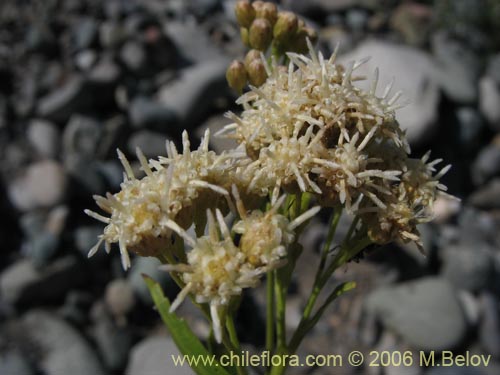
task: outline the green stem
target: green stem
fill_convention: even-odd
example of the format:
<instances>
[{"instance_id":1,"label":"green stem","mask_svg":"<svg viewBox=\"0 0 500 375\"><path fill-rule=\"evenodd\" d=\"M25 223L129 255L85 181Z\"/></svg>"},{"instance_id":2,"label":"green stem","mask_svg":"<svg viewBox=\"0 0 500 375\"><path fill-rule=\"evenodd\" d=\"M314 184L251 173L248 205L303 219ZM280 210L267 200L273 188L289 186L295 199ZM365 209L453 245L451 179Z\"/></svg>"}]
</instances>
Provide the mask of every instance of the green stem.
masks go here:
<instances>
[{"instance_id":1,"label":"green stem","mask_svg":"<svg viewBox=\"0 0 500 375\"><path fill-rule=\"evenodd\" d=\"M237 352L241 351L240 343L237 334L232 313L228 313L226 319L226 326L229 336L229 338L233 346L234 347L239 351Z\"/></svg>"},{"instance_id":2,"label":"green stem","mask_svg":"<svg viewBox=\"0 0 500 375\"><path fill-rule=\"evenodd\" d=\"M275 315L274 306L275 302L274 293L274 273L270 270L267 274L267 286L266 284L267 292L266 320L266 349L269 353L273 353L274 347L274 327Z\"/></svg>"},{"instance_id":3,"label":"green stem","mask_svg":"<svg viewBox=\"0 0 500 375\"><path fill-rule=\"evenodd\" d=\"M276 325L277 351L280 352L286 348L286 294L284 286L283 288L282 278L280 277L279 270L275 270L274 278L276 305Z\"/></svg>"},{"instance_id":4,"label":"green stem","mask_svg":"<svg viewBox=\"0 0 500 375\"><path fill-rule=\"evenodd\" d=\"M315 278L314 284L302 316L301 322L307 320L310 316L314 307L316 301L321 291L322 287L318 283L322 276L325 267L328 254L334 236L342 213L342 206L337 206L334 210L330 221L329 228L326 240L324 246L322 250L321 257L317 272Z\"/></svg>"}]
</instances>

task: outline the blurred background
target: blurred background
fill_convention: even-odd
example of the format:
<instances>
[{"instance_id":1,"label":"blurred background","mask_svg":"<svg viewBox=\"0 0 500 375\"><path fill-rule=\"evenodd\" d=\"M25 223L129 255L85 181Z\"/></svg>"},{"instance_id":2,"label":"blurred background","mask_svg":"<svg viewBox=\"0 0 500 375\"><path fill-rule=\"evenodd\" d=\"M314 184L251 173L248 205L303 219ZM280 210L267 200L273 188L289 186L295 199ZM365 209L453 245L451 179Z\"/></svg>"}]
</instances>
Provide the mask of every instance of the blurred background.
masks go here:
<instances>
[{"instance_id":1,"label":"blurred background","mask_svg":"<svg viewBox=\"0 0 500 375\"><path fill-rule=\"evenodd\" d=\"M91 195L118 191L123 172L115 154L119 146L138 167L133 151L139 145L148 157L163 155L166 138L178 142L183 128L189 130L194 147L206 127L215 130L230 122L222 116L226 110L238 111L233 93L226 88L225 71L230 60L245 56L233 11L234 1L212 0L38 0L0 0L0 296L0 375L191 374L188 368L174 368L169 355L177 350L162 326L140 275L145 272L160 281L171 298L178 292L166 273L160 273L154 259L136 258L130 271L123 273L116 248L108 255L101 251L88 261L86 255L103 228L83 214L83 208L95 208ZM493 356L487 367L423 368L415 361L411 367L309 368L290 369L290 374L478 374L500 374L500 134L500 4L500 0L437 0L433 1L357 0L283 0L278 6L298 13L319 32L319 48L328 55L339 42L343 61L373 56L365 68L368 77L378 65L383 82L396 77L395 90L402 89L409 104L398 112L398 119L407 132L416 157L432 148L434 156L454 165L443 181L462 202L441 198L436 203L436 221L421 228L428 257L422 257L414 247L393 245L364 252L361 262L353 262L336 273L336 282L356 279L359 288L338 300L302 345L299 354L345 354L351 352L441 350ZM316 218L302 238L307 260L299 264L287 308L288 327L294 329L310 290L318 251L326 233L324 219ZM245 349L258 353L264 343L264 289L246 291L237 323ZM209 327L196 309L185 302L179 310L200 337L207 337ZM230 141L213 138L210 146L218 151L234 146Z\"/></svg>"}]
</instances>

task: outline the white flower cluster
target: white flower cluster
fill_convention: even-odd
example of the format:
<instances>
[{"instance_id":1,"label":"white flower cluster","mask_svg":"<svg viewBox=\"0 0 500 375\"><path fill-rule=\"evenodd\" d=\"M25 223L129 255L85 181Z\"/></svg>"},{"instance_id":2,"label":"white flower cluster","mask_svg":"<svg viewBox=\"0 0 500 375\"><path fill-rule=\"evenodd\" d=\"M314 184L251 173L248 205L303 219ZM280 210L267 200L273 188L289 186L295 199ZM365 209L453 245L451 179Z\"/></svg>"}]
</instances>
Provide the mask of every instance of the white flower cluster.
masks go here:
<instances>
[{"instance_id":1,"label":"white flower cluster","mask_svg":"<svg viewBox=\"0 0 500 375\"><path fill-rule=\"evenodd\" d=\"M295 229L318 212L321 207L342 206L359 218L366 233L374 243L384 243L395 240L412 241L421 246L417 225L432 218L432 205L439 190L446 190L439 180L447 171L448 166L436 174L434 167L440 160L428 163L428 154L421 159L409 159L409 147L403 131L399 127L394 114L400 92L389 98L390 85L380 97L376 95L378 74L376 70L369 92L359 89L353 83L361 78L353 74L364 61L350 64L346 69L335 63L336 51L327 61L310 46L310 57L292 53L287 54L291 64L287 67L266 65L268 80L259 87L254 87L237 100L244 108L241 116L227 115L235 121L220 132L240 142L238 149L218 154L208 149L209 135L207 131L198 150L191 151L187 133L183 133L183 151L179 154L173 142L167 143L167 157L147 161L139 149L136 155L146 176L138 180L124 154L118 152L125 171L120 193L94 197L99 207L107 213L107 217L86 209L88 215L105 223L106 227L97 244L90 251L89 256L93 255L104 241L108 252L112 243L118 243L124 269L130 267L129 250L141 256L157 256L170 261L164 268L179 275L184 287L172 305L173 311L188 294L200 303L209 303L217 341L221 340L220 310L245 288L255 286L263 273L284 265L288 247L295 239ZM281 193L311 193L320 204L293 219L279 212L286 196ZM173 247L176 238L182 238L191 248L184 257L176 257ZM224 217L231 210L238 218L231 228L225 222ZM201 236L194 239L185 231L193 225ZM267 210L261 210L267 197L272 197Z\"/></svg>"}]
</instances>

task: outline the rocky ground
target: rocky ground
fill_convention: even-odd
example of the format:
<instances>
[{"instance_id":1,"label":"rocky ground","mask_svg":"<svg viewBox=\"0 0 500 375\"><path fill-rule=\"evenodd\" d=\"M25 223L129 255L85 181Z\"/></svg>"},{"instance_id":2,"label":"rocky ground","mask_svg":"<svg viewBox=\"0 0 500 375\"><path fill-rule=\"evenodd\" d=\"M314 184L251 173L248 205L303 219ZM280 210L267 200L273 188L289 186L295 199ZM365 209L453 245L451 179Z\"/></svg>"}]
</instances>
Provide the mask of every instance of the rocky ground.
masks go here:
<instances>
[{"instance_id":1,"label":"rocky ground","mask_svg":"<svg viewBox=\"0 0 500 375\"><path fill-rule=\"evenodd\" d=\"M136 258L130 271L123 273L117 251L108 256L102 251L88 261L86 255L102 228L83 214L83 208L94 207L91 195L117 191L123 174L114 149L121 148L133 161L136 145L151 157L164 154L165 139L179 140L182 129L189 129L194 144L205 128L217 129L228 122L222 115L228 109L236 110L233 94L227 89L224 76L228 62L243 55L233 11L234 2L218 0L106 0L66 0L26 1L3 0L0 4L0 198L2 222L0 236L0 375L191 374L190 369L173 369L167 353L175 353L175 347L161 325L140 274L146 273L161 281L170 297L177 291L166 273L159 273L155 260ZM457 353L492 354L492 361L487 368L376 368L365 366L360 368L292 370L297 374L494 374L500 373L500 52L500 2L496 0L439 0L431 1L359 0L282 0L280 7L298 12L320 32L319 46L327 53L340 41L343 61L372 55L367 74L380 67L382 82L396 77L396 86L410 103L397 114L401 125L406 128L415 155L422 155L428 148L454 166L443 181L462 202L440 199L436 206L436 221L422 228L427 257L422 257L414 248L394 246L369 250L362 261L337 271L337 281L356 280L359 288L340 299L301 347L300 354L343 354L352 350L409 351L453 349ZM325 223L318 218L303 238L309 262L300 263L288 306L288 325L293 329L312 282L314 259L324 237ZM246 348L257 353L263 342L263 289L248 291L237 322ZM179 310L202 338L209 332L206 324L194 308L186 304ZM232 146L229 141L213 139L211 146L218 151Z\"/></svg>"}]
</instances>

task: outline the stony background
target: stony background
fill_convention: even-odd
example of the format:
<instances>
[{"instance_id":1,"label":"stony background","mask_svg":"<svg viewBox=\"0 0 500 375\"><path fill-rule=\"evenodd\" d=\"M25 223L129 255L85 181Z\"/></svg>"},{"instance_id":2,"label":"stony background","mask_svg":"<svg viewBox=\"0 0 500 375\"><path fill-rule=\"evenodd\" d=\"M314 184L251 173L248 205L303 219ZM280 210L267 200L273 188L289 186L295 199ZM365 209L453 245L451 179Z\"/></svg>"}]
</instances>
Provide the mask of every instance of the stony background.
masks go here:
<instances>
[{"instance_id":1,"label":"stony background","mask_svg":"<svg viewBox=\"0 0 500 375\"><path fill-rule=\"evenodd\" d=\"M182 129L189 129L195 145L206 127L217 129L228 122L221 115L228 109L235 110L233 94L226 89L224 75L228 61L243 54L230 0L151 0L147 1L53 0L26 1L4 0L0 1L0 206L2 222L0 229L0 375L191 374L190 369L173 369L168 354L177 351L162 327L139 274L147 273L161 281L170 297L177 293L167 274L158 273L156 261L136 258L129 273L122 272L116 250L109 256L101 252L88 261L85 255L103 228L83 215L83 209L94 206L90 195L117 191L123 175L114 150L119 146L133 160L135 147L139 145L150 158L164 153L165 138L178 141ZM372 55L367 74L379 65L384 81L396 76L396 88L403 89L410 104L397 114L406 129L416 156L428 149L454 166L444 179L451 192L463 200L459 203L441 198L437 203L437 221L422 228L427 257L420 256L414 248L393 246L367 251L362 262L350 264L336 273L337 281L356 280L359 288L339 300L300 348L300 354L346 353L352 350L443 350L493 355L489 368L358 368L293 370L295 374L495 374L500 373L500 213L500 0L377 1L373 0L284 0L279 6L298 12L320 31L320 46L327 54L340 41L343 61ZM288 307L288 325L293 329L312 282L316 252L324 238L325 224L319 217L303 238L308 261L300 263ZM263 289L248 291L237 322L246 348L257 353L263 342ZM209 332L205 321L186 303L180 310L202 338ZM213 139L212 147L218 151L231 146L230 142Z\"/></svg>"}]
</instances>

